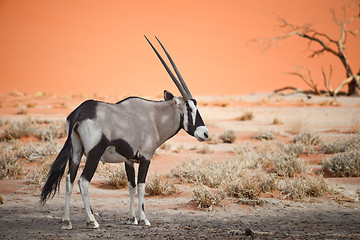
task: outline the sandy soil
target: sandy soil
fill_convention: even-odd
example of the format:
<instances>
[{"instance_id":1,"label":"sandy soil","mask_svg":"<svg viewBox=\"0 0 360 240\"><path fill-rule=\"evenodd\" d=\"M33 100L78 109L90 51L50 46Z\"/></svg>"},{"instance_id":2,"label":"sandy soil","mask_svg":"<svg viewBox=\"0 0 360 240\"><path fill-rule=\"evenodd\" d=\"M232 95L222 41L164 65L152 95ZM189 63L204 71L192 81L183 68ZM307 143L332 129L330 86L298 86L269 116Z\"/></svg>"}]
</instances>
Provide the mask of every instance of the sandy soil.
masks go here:
<instances>
[{"instance_id":1,"label":"sandy soil","mask_svg":"<svg viewBox=\"0 0 360 240\"><path fill-rule=\"evenodd\" d=\"M252 206L239 204L236 199L227 198L218 206L213 207L211 211L198 208L191 195L193 185L176 184L181 192L178 196L166 197L146 196L145 206L148 219L152 223L151 227L126 225L129 201L127 189L114 189L107 186L103 174L96 173L89 190L93 210L100 225L99 229L94 230L86 229L83 205L77 186L74 188L71 204L71 216L74 229L69 231L62 230L59 221L62 217L64 204L64 182L58 195L43 206L39 204L39 189L26 185L27 175L17 180L0 180L0 194L4 199L4 203L0 205L0 239L191 239L360 239L360 205L356 191L359 187L359 178L339 178L327 177L326 181L334 188L341 192L342 197L327 196L296 201L285 200L279 195L265 196L263 206ZM303 95L285 97L277 96L269 98L267 94L258 94L230 97L202 97L198 98L201 113L211 132L218 134L227 129L231 129L239 133L235 144L208 144L212 154L199 154L197 149L201 149L204 143L199 143L182 131L168 142L170 150L159 150L151 163L149 177L155 173L165 176L179 163L187 158L199 158L212 160L227 159L232 156L232 149L237 145L259 146L267 143L254 140L250 137L261 131L271 131L281 133L279 141L286 143L291 139L285 133L301 122L309 129L319 134L324 142L340 137L348 138L352 132L360 129L360 99L348 98L338 98L335 103L331 103L332 99L318 97L310 99ZM3 105L0 109L1 116L14 120L20 118L64 119L73 108L82 101L84 97L44 97L1 95L0 99ZM16 115L19 104L14 107L14 101L24 105L29 102L37 102L34 107L28 108L25 115ZM319 164L324 155L304 156L304 161L308 161L313 168L319 168ZM246 122L234 120L247 111L254 113L254 119ZM271 123L275 117L281 120L284 124L275 126ZM116 101L116 99L102 97L107 101ZM175 152L180 147L181 151Z\"/></svg>"}]
</instances>

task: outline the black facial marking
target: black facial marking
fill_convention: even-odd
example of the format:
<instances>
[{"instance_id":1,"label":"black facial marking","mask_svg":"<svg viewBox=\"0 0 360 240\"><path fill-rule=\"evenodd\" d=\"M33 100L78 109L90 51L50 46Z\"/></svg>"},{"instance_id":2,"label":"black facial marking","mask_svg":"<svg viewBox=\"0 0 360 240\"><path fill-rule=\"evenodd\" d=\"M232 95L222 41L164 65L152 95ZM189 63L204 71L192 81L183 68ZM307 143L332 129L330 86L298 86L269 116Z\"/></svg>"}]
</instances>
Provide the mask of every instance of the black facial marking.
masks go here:
<instances>
[{"instance_id":1,"label":"black facial marking","mask_svg":"<svg viewBox=\"0 0 360 240\"><path fill-rule=\"evenodd\" d=\"M109 142L107 138L103 135L102 136L98 144L93 147L88 153L86 162L85 167L81 175L83 177L89 182L90 182L96 170L99 161L106 148L109 144Z\"/></svg>"}]
</instances>

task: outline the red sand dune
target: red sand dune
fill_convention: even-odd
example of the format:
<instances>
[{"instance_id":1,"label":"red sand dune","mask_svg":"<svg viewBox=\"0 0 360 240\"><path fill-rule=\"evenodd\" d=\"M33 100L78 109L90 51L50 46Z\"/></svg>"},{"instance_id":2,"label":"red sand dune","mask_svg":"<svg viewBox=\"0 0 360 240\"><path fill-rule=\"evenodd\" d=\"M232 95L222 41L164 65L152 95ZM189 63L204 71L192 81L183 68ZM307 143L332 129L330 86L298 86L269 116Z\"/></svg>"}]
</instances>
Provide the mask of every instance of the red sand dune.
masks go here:
<instances>
[{"instance_id":1,"label":"red sand dune","mask_svg":"<svg viewBox=\"0 0 360 240\"><path fill-rule=\"evenodd\" d=\"M320 0L296 0L292 1L278 0L237 1L233 0L163 1L131 0L121 1L69 0L59 1L37 0L1 0L0 5L0 74L1 92L19 91L29 93L41 91L58 94L87 93L154 96L167 89L177 92L163 68L143 37L144 33L154 41L154 34L161 39L173 57L194 95L229 95L253 92L268 91L287 85L303 86L297 78L281 74L282 72L295 70L292 64L301 65L311 69L314 78L322 85L321 66L327 69L331 63L334 69L333 78L333 87L343 79L345 74L339 60L327 55L321 56L315 59L308 59L307 43L296 38L290 39L264 53L254 46L246 46L250 39L275 36L280 33L274 13L294 23L299 24L311 22L322 32L330 33L334 38L338 37L338 27L333 23L329 9L334 7L340 15L342 4L350 1ZM360 39L349 38L348 56L356 72L360 61ZM352 23L352 29L360 28L359 19Z\"/></svg>"}]
</instances>

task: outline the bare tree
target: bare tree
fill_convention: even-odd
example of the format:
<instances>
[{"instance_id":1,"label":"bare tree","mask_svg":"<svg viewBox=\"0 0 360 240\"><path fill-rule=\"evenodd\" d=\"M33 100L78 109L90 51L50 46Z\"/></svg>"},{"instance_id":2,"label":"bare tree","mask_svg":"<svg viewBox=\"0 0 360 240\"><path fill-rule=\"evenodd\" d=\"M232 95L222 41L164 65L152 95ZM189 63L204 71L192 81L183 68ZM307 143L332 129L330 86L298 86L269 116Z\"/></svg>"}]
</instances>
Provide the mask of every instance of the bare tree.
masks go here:
<instances>
[{"instance_id":1,"label":"bare tree","mask_svg":"<svg viewBox=\"0 0 360 240\"><path fill-rule=\"evenodd\" d=\"M346 84L348 87L347 95L360 96L360 69L358 73L354 74L353 70L348 60L346 52L346 44L349 36L356 37L360 29L354 30L350 30L349 25L355 21L360 19L360 14L348 18L345 5L343 8L343 18L339 20L334 10L330 10L333 20L339 28L339 38L335 39L329 36L328 34L320 32L314 28L311 24L305 24L301 26L295 25L282 18L279 18L280 26L283 30L284 34L270 38L252 40L260 44L264 51L277 43L293 36L299 37L308 41L309 50L312 45L314 45L318 48L315 50L311 50L312 54L308 57L313 58L322 54L329 54L339 59L346 71L346 79L336 88L332 90L331 83L331 78L332 68L330 65L330 72L328 77L325 73L323 68L322 70L326 91L319 90L312 78L309 70L307 70L305 74L297 69L298 71L286 73L300 77L311 89L311 91L305 91L317 94L321 94L325 92L332 96L336 96ZM286 87L275 91L279 91L289 89L297 91L303 91L292 87ZM360 3L349 6L348 8L358 7L360 11Z\"/></svg>"}]
</instances>

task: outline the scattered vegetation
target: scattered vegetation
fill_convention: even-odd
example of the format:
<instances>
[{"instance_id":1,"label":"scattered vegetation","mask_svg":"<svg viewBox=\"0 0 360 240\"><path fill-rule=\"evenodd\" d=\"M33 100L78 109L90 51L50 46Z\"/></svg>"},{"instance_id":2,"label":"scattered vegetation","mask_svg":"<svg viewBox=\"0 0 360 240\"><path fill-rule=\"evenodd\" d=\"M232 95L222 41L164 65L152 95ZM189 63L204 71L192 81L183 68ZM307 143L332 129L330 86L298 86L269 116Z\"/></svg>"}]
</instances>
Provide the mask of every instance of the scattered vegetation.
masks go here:
<instances>
[{"instance_id":1,"label":"scattered vegetation","mask_svg":"<svg viewBox=\"0 0 360 240\"><path fill-rule=\"evenodd\" d=\"M219 205L222 199L223 201L224 197L224 194L221 192L216 193L218 192L211 191L206 187L202 185L198 185L193 191L193 200L197 202L198 203L198 207L203 208L209 208L211 209L213 205Z\"/></svg>"},{"instance_id":2,"label":"scattered vegetation","mask_svg":"<svg viewBox=\"0 0 360 240\"><path fill-rule=\"evenodd\" d=\"M158 174L155 174L150 181L147 182L145 188L146 193L150 194L151 195L161 195L165 196L172 195L178 193L178 189L176 188L174 184L170 184L167 182L162 181Z\"/></svg>"},{"instance_id":3,"label":"scattered vegetation","mask_svg":"<svg viewBox=\"0 0 360 240\"><path fill-rule=\"evenodd\" d=\"M48 173L51 167L52 162L50 161L48 161L44 163L40 169L37 169L28 175L29 177L29 181L28 183L37 187L41 187L45 184Z\"/></svg>"},{"instance_id":4,"label":"scattered vegetation","mask_svg":"<svg viewBox=\"0 0 360 240\"><path fill-rule=\"evenodd\" d=\"M333 175L339 177L359 177L360 175L360 150L358 149L353 149L355 150L347 151L342 153L338 153L331 157L324 159L321 164L322 164L323 169L324 169L328 171Z\"/></svg>"},{"instance_id":5,"label":"scattered vegetation","mask_svg":"<svg viewBox=\"0 0 360 240\"><path fill-rule=\"evenodd\" d=\"M282 125L283 123L280 119L276 118L274 118L272 124L275 125Z\"/></svg>"},{"instance_id":6,"label":"scattered vegetation","mask_svg":"<svg viewBox=\"0 0 360 240\"><path fill-rule=\"evenodd\" d=\"M283 154L278 154L278 155L274 157L275 172L278 176L285 177L294 177L297 175L303 174L307 172L308 168L308 166L302 161L296 158L297 157L293 155Z\"/></svg>"},{"instance_id":7,"label":"scattered vegetation","mask_svg":"<svg viewBox=\"0 0 360 240\"><path fill-rule=\"evenodd\" d=\"M304 145L309 146L318 145L320 143L320 139L319 135L312 133L314 132L304 131L305 132L301 132L295 136L295 140L293 141L303 143Z\"/></svg>"},{"instance_id":8,"label":"scattered vegetation","mask_svg":"<svg viewBox=\"0 0 360 240\"><path fill-rule=\"evenodd\" d=\"M234 143L236 139L236 133L232 130L228 130L226 131L222 134L219 136L221 140L225 143Z\"/></svg>"},{"instance_id":9,"label":"scattered vegetation","mask_svg":"<svg viewBox=\"0 0 360 240\"><path fill-rule=\"evenodd\" d=\"M276 138L276 136L271 132L258 132L256 135L252 136L252 139L261 140L272 140Z\"/></svg>"},{"instance_id":10,"label":"scattered vegetation","mask_svg":"<svg viewBox=\"0 0 360 240\"><path fill-rule=\"evenodd\" d=\"M327 184L324 180L323 177L314 177L305 179L301 177L296 177L298 178L290 179L286 178L285 181L285 186L283 192L285 194L285 198L295 199L302 200L306 197L318 197L323 195L331 191Z\"/></svg>"},{"instance_id":11,"label":"scattered vegetation","mask_svg":"<svg viewBox=\"0 0 360 240\"><path fill-rule=\"evenodd\" d=\"M6 140L10 140L19 139L22 137L28 137L33 133L34 129L31 123L31 120L29 119L22 121L17 121L11 122L8 124L6 126L3 131L3 138Z\"/></svg>"},{"instance_id":12,"label":"scattered vegetation","mask_svg":"<svg viewBox=\"0 0 360 240\"><path fill-rule=\"evenodd\" d=\"M248 121L253 120L254 116L253 113L248 111L249 112L244 112L238 119L238 120L243 121Z\"/></svg>"},{"instance_id":13,"label":"scattered vegetation","mask_svg":"<svg viewBox=\"0 0 360 240\"><path fill-rule=\"evenodd\" d=\"M102 169L104 170L106 179L109 183L111 185L117 188L123 188L128 186L128 180L126 174L126 173L123 167L119 167L119 164L106 164L104 168Z\"/></svg>"},{"instance_id":14,"label":"scattered vegetation","mask_svg":"<svg viewBox=\"0 0 360 240\"><path fill-rule=\"evenodd\" d=\"M39 129L35 132L35 135L39 140L44 141L51 141L55 139L66 137L65 122L64 122L52 121L54 122L50 122L47 126L45 126Z\"/></svg>"},{"instance_id":15,"label":"scattered vegetation","mask_svg":"<svg viewBox=\"0 0 360 240\"><path fill-rule=\"evenodd\" d=\"M198 152L198 153L203 154L210 154L214 152L210 149L209 145L203 145L203 146Z\"/></svg>"},{"instance_id":16,"label":"scattered vegetation","mask_svg":"<svg viewBox=\"0 0 360 240\"><path fill-rule=\"evenodd\" d=\"M23 172L24 171L16 156L13 152L9 151L4 151L4 149L0 155L0 179L11 179L18 178Z\"/></svg>"},{"instance_id":17,"label":"scattered vegetation","mask_svg":"<svg viewBox=\"0 0 360 240\"><path fill-rule=\"evenodd\" d=\"M341 140L343 139L338 139L332 143L328 144L324 144L321 149L325 153L335 154L323 160L321 164L324 170L328 171L335 176L342 177L356 177L360 176L360 134L358 134L352 138L347 141Z\"/></svg>"}]
</instances>

